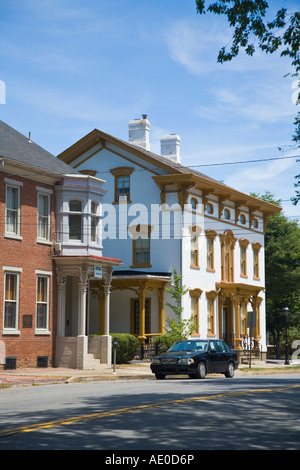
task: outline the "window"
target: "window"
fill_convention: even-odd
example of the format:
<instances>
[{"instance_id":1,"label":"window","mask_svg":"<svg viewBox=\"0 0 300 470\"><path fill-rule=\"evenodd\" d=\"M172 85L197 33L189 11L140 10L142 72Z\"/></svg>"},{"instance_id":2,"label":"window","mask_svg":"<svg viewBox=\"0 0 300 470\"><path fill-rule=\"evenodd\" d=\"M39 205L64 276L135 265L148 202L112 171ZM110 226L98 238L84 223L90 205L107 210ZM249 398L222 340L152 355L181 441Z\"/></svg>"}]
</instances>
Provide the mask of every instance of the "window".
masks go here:
<instances>
[{"instance_id":1,"label":"window","mask_svg":"<svg viewBox=\"0 0 300 470\"><path fill-rule=\"evenodd\" d=\"M135 168L127 167L119 167L114 169L110 170L115 178L115 203L125 202L130 203L130 176Z\"/></svg>"},{"instance_id":2,"label":"window","mask_svg":"<svg viewBox=\"0 0 300 470\"><path fill-rule=\"evenodd\" d=\"M242 276L246 276L246 248L243 246L241 246L240 249L240 272Z\"/></svg>"},{"instance_id":3,"label":"window","mask_svg":"<svg viewBox=\"0 0 300 470\"><path fill-rule=\"evenodd\" d=\"M217 232L213 230L206 230L207 246L206 252L207 256L207 270L210 271L214 271L214 240L217 234Z\"/></svg>"},{"instance_id":4,"label":"window","mask_svg":"<svg viewBox=\"0 0 300 470\"><path fill-rule=\"evenodd\" d=\"M221 280L223 281L234 282L234 251L236 239L233 235L232 231L228 229L224 234L220 235L221 245Z\"/></svg>"},{"instance_id":5,"label":"window","mask_svg":"<svg viewBox=\"0 0 300 470\"><path fill-rule=\"evenodd\" d=\"M116 200L119 201L123 199L127 201L128 200L130 200L130 177L128 176L118 176L116 179Z\"/></svg>"},{"instance_id":6,"label":"window","mask_svg":"<svg viewBox=\"0 0 300 470\"><path fill-rule=\"evenodd\" d=\"M211 203L207 203L206 206L206 210L208 214L213 214L214 210L213 205Z\"/></svg>"},{"instance_id":7,"label":"window","mask_svg":"<svg viewBox=\"0 0 300 470\"><path fill-rule=\"evenodd\" d=\"M134 248L133 247L134 255L134 259L133 264L136 265L142 266L146 266L150 265L150 238L144 239L140 237L135 240L133 240Z\"/></svg>"},{"instance_id":8,"label":"window","mask_svg":"<svg viewBox=\"0 0 300 470\"><path fill-rule=\"evenodd\" d=\"M230 220L230 210L226 208L224 211L224 217L226 220Z\"/></svg>"},{"instance_id":9,"label":"window","mask_svg":"<svg viewBox=\"0 0 300 470\"><path fill-rule=\"evenodd\" d=\"M241 214L240 215L239 220L241 224L245 225L246 223L246 217L243 213Z\"/></svg>"},{"instance_id":10,"label":"window","mask_svg":"<svg viewBox=\"0 0 300 470\"><path fill-rule=\"evenodd\" d=\"M6 225L5 230L7 235L20 236L20 186L6 185Z\"/></svg>"},{"instance_id":11,"label":"window","mask_svg":"<svg viewBox=\"0 0 300 470\"><path fill-rule=\"evenodd\" d=\"M195 329L194 333L198 334L199 332L199 299L202 293L202 291L198 288L194 289L189 290L191 301L191 318L194 320L195 324Z\"/></svg>"},{"instance_id":12,"label":"window","mask_svg":"<svg viewBox=\"0 0 300 470\"><path fill-rule=\"evenodd\" d=\"M190 267L195 268L199 268L199 251L198 247L199 241L199 237L201 230L202 229L198 226L195 225L190 227L191 240L190 251Z\"/></svg>"},{"instance_id":13,"label":"window","mask_svg":"<svg viewBox=\"0 0 300 470\"><path fill-rule=\"evenodd\" d=\"M195 332L198 332L199 328L199 298L194 296L192 296L191 299L191 316L195 323Z\"/></svg>"},{"instance_id":14,"label":"window","mask_svg":"<svg viewBox=\"0 0 300 470\"><path fill-rule=\"evenodd\" d=\"M192 210L196 210L197 208L198 202L196 198L192 197L191 200L191 204Z\"/></svg>"},{"instance_id":15,"label":"window","mask_svg":"<svg viewBox=\"0 0 300 470\"><path fill-rule=\"evenodd\" d=\"M150 260L150 241L151 231L152 227L147 225L138 224L137 226L130 226L129 231L131 235L133 243L132 254L132 267L151 267Z\"/></svg>"},{"instance_id":16,"label":"window","mask_svg":"<svg viewBox=\"0 0 300 470\"><path fill-rule=\"evenodd\" d=\"M197 235L191 237L191 267L198 267L198 239Z\"/></svg>"},{"instance_id":17,"label":"window","mask_svg":"<svg viewBox=\"0 0 300 470\"><path fill-rule=\"evenodd\" d=\"M49 287L49 279L47 276L43 276L37 275L37 294L36 317L36 329L41 329L48 330L48 309Z\"/></svg>"},{"instance_id":18,"label":"window","mask_svg":"<svg viewBox=\"0 0 300 470\"><path fill-rule=\"evenodd\" d=\"M241 239L240 241L239 239L240 249L240 273L241 277L247 277L247 249L249 242L247 239Z\"/></svg>"},{"instance_id":19,"label":"window","mask_svg":"<svg viewBox=\"0 0 300 470\"><path fill-rule=\"evenodd\" d=\"M78 200L71 200L69 203L69 211L74 213L73 214L69 214L69 239L72 240L80 240L81 242L82 236L82 213L81 215L82 207L82 202Z\"/></svg>"},{"instance_id":20,"label":"window","mask_svg":"<svg viewBox=\"0 0 300 470\"><path fill-rule=\"evenodd\" d=\"M4 310L4 329L16 330L18 327L18 306L19 284L19 273L11 272L5 272L5 287Z\"/></svg>"},{"instance_id":21,"label":"window","mask_svg":"<svg viewBox=\"0 0 300 470\"><path fill-rule=\"evenodd\" d=\"M91 215L92 213L91 220L91 240L92 242L96 242L97 240L97 235L98 217L98 206L99 206L97 202L92 201L91 206Z\"/></svg>"},{"instance_id":22,"label":"window","mask_svg":"<svg viewBox=\"0 0 300 470\"><path fill-rule=\"evenodd\" d=\"M262 245L259 243L252 243L253 253L253 278L255 279L259 279L259 252Z\"/></svg>"},{"instance_id":23,"label":"window","mask_svg":"<svg viewBox=\"0 0 300 470\"><path fill-rule=\"evenodd\" d=\"M42 193L38 193L38 239L45 241L50 241L50 195Z\"/></svg>"},{"instance_id":24,"label":"window","mask_svg":"<svg viewBox=\"0 0 300 470\"><path fill-rule=\"evenodd\" d=\"M213 290L213 291L206 292L207 304L207 335L210 336L214 336L215 334L215 300L217 296L217 292Z\"/></svg>"},{"instance_id":25,"label":"window","mask_svg":"<svg viewBox=\"0 0 300 470\"><path fill-rule=\"evenodd\" d=\"M214 303L212 299L208 299L207 302L207 332L211 334L214 332Z\"/></svg>"}]
</instances>

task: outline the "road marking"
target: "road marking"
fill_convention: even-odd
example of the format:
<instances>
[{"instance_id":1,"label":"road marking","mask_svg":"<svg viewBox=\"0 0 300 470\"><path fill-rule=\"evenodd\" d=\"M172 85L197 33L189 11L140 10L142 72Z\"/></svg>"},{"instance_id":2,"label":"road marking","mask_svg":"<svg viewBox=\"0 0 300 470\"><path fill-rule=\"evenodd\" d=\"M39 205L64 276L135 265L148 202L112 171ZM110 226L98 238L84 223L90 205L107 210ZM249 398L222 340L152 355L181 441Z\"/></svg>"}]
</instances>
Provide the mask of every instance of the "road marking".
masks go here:
<instances>
[{"instance_id":1,"label":"road marking","mask_svg":"<svg viewBox=\"0 0 300 470\"><path fill-rule=\"evenodd\" d=\"M229 393L225 393L205 396L174 400L166 402L156 403L123 408L104 412L90 414L50 421L43 423L39 423L28 426L23 426L0 431L0 438L6 436L22 433L30 432L54 427L58 426L71 424L82 421L107 417L148 409L181 404L190 403L198 401L203 401L244 395L249 394L289 390L290 389L300 388L300 384L296 385L281 387L257 389Z\"/></svg>"}]
</instances>

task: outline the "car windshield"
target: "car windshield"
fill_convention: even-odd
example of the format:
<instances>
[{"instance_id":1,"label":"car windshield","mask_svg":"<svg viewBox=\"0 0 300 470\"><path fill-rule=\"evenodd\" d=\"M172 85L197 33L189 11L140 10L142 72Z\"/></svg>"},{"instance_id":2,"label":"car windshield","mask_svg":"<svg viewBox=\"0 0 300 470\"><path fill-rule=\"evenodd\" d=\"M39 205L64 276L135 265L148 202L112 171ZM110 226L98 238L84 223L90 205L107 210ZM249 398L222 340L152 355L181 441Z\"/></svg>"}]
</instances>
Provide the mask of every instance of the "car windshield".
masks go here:
<instances>
[{"instance_id":1,"label":"car windshield","mask_svg":"<svg viewBox=\"0 0 300 470\"><path fill-rule=\"evenodd\" d=\"M180 341L174 344L168 351L198 351L205 352L207 349L208 341L203 341L205 340L199 341L195 340L187 341L189 340L185 341Z\"/></svg>"}]
</instances>

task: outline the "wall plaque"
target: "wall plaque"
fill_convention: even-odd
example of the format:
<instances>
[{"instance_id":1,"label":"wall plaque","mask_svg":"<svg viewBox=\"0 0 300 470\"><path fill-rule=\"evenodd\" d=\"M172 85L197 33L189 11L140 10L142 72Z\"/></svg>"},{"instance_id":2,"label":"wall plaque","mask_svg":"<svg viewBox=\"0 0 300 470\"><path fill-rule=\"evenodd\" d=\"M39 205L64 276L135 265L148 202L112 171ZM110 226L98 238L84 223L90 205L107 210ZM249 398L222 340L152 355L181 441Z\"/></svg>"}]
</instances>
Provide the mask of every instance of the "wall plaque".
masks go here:
<instances>
[{"instance_id":1,"label":"wall plaque","mask_svg":"<svg viewBox=\"0 0 300 470\"><path fill-rule=\"evenodd\" d=\"M23 315L23 328L32 328L32 315Z\"/></svg>"}]
</instances>

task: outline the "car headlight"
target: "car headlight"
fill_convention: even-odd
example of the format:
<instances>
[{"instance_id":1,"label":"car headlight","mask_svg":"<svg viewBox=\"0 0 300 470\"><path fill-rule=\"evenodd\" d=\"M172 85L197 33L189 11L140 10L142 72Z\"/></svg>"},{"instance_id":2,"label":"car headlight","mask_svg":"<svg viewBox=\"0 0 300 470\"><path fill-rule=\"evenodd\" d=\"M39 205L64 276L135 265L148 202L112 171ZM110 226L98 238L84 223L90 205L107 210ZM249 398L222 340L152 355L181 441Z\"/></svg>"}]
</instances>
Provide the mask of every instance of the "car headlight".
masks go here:
<instances>
[{"instance_id":1,"label":"car headlight","mask_svg":"<svg viewBox=\"0 0 300 470\"><path fill-rule=\"evenodd\" d=\"M155 358L152 360L152 364L160 364L161 360L160 362L160 359Z\"/></svg>"},{"instance_id":2,"label":"car headlight","mask_svg":"<svg viewBox=\"0 0 300 470\"><path fill-rule=\"evenodd\" d=\"M192 358L183 358L185 359L180 359L178 360L178 364L183 365L189 365L195 362L194 361Z\"/></svg>"}]
</instances>

